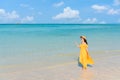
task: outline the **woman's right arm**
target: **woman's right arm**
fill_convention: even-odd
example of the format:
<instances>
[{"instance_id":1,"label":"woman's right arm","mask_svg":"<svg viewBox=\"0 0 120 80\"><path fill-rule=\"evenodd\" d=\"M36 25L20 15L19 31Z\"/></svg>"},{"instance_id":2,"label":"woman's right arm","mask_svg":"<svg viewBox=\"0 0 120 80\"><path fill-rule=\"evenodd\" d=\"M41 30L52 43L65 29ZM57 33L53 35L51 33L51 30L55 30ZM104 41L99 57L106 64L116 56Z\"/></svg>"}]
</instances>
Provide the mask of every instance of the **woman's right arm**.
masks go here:
<instances>
[{"instance_id":1,"label":"woman's right arm","mask_svg":"<svg viewBox=\"0 0 120 80\"><path fill-rule=\"evenodd\" d=\"M78 43L76 41L75 43L76 47L80 48L78 47L80 47Z\"/></svg>"}]
</instances>

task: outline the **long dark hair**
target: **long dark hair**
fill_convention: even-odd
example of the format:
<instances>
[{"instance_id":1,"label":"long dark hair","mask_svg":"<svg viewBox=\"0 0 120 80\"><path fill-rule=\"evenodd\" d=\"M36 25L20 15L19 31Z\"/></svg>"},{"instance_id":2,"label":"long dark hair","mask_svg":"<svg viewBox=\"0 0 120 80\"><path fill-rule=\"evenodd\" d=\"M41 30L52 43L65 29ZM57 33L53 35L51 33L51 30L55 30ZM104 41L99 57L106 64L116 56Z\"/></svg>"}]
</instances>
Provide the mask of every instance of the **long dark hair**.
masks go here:
<instances>
[{"instance_id":1,"label":"long dark hair","mask_svg":"<svg viewBox=\"0 0 120 80\"><path fill-rule=\"evenodd\" d=\"M85 43L88 45L88 44L87 40L83 38Z\"/></svg>"},{"instance_id":2,"label":"long dark hair","mask_svg":"<svg viewBox=\"0 0 120 80\"><path fill-rule=\"evenodd\" d=\"M82 36L79 37L82 38L87 45L88 45L87 39L86 39Z\"/></svg>"}]
</instances>

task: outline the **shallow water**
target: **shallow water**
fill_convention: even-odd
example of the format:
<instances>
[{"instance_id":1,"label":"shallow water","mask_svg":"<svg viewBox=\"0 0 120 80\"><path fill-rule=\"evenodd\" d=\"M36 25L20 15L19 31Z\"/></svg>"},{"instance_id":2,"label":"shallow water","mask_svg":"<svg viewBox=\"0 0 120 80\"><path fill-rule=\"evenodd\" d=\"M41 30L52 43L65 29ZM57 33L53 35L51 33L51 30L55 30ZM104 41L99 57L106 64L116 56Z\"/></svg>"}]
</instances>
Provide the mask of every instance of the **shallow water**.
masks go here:
<instances>
[{"instance_id":1,"label":"shallow water","mask_svg":"<svg viewBox=\"0 0 120 80\"><path fill-rule=\"evenodd\" d=\"M25 64L27 65L31 65L33 64L42 66L45 65L52 65L70 61L72 61L76 60L79 54L79 49L75 46L74 42L76 41L76 42L80 43L80 39L79 37L80 35L84 35L88 37L87 38L89 45L89 50L91 55L92 55L103 52L118 51L120 50L120 42L119 44L120 36L119 38L120 32L120 25L118 24L104 24L100 25L84 24L85 25L77 24L37 24L31 25L33 24L14 25L11 24L3 25L1 23L0 28L0 65L3 66L23 65Z\"/></svg>"}]
</instances>

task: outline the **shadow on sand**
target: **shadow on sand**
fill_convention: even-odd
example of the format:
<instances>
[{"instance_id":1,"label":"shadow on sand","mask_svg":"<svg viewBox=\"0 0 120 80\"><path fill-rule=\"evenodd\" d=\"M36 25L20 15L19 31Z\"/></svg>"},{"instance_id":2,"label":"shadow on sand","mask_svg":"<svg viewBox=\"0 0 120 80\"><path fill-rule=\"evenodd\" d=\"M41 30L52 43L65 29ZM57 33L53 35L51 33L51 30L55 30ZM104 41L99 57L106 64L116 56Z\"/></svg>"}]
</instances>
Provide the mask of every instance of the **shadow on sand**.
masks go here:
<instances>
[{"instance_id":1,"label":"shadow on sand","mask_svg":"<svg viewBox=\"0 0 120 80\"><path fill-rule=\"evenodd\" d=\"M81 67L82 67L82 65L79 61L79 56L77 60L78 62L78 66ZM91 67L93 66L89 64L86 66Z\"/></svg>"},{"instance_id":2,"label":"shadow on sand","mask_svg":"<svg viewBox=\"0 0 120 80\"><path fill-rule=\"evenodd\" d=\"M77 60L78 62L78 66L81 67L82 67L82 65L79 61L79 56Z\"/></svg>"}]
</instances>

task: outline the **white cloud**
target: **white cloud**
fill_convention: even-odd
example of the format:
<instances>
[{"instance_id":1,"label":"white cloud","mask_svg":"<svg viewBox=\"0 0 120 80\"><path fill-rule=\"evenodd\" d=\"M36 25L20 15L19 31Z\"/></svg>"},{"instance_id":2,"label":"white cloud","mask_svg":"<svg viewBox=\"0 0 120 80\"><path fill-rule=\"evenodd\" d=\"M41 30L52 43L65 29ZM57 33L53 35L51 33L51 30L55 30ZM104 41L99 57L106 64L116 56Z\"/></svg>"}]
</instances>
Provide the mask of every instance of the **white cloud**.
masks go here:
<instances>
[{"instance_id":1,"label":"white cloud","mask_svg":"<svg viewBox=\"0 0 120 80\"><path fill-rule=\"evenodd\" d=\"M29 22L33 21L34 19L34 17L32 16L27 16L22 19L21 20L22 23Z\"/></svg>"},{"instance_id":2,"label":"white cloud","mask_svg":"<svg viewBox=\"0 0 120 80\"><path fill-rule=\"evenodd\" d=\"M29 10L34 10L34 8L27 4L20 4L21 7L31 9Z\"/></svg>"},{"instance_id":3,"label":"white cloud","mask_svg":"<svg viewBox=\"0 0 120 80\"><path fill-rule=\"evenodd\" d=\"M97 21L97 19L95 18L89 18L84 21L82 22L85 23L89 23L90 24L98 22Z\"/></svg>"},{"instance_id":4,"label":"white cloud","mask_svg":"<svg viewBox=\"0 0 120 80\"><path fill-rule=\"evenodd\" d=\"M92 8L98 12L101 12L108 9L106 6L103 6L95 4L96 5L92 5Z\"/></svg>"},{"instance_id":5,"label":"white cloud","mask_svg":"<svg viewBox=\"0 0 120 80\"><path fill-rule=\"evenodd\" d=\"M4 15L5 14L5 10L4 9L0 9L0 15Z\"/></svg>"},{"instance_id":6,"label":"white cloud","mask_svg":"<svg viewBox=\"0 0 120 80\"><path fill-rule=\"evenodd\" d=\"M115 9L117 10L113 9L110 9L108 12L108 14L112 15L119 14L120 14L120 9Z\"/></svg>"},{"instance_id":7,"label":"white cloud","mask_svg":"<svg viewBox=\"0 0 120 80\"><path fill-rule=\"evenodd\" d=\"M116 6L120 5L120 0L114 0L114 5Z\"/></svg>"},{"instance_id":8,"label":"white cloud","mask_svg":"<svg viewBox=\"0 0 120 80\"><path fill-rule=\"evenodd\" d=\"M58 14L59 15L54 16L53 19L67 19L80 18L79 15L79 11L78 10L74 10L69 7L64 8L64 11L63 12Z\"/></svg>"},{"instance_id":9,"label":"white cloud","mask_svg":"<svg viewBox=\"0 0 120 80\"><path fill-rule=\"evenodd\" d=\"M87 24L106 24L106 22L105 21L101 21L96 18L88 18L82 21L84 22L82 23Z\"/></svg>"},{"instance_id":10,"label":"white cloud","mask_svg":"<svg viewBox=\"0 0 120 80\"><path fill-rule=\"evenodd\" d=\"M17 11L12 11L12 12L7 14L7 18L11 19L15 19L20 17L19 16L16 12Z\"/></svg>"},{"instance_id":11,"label":"white cloud","mask_svg":"<svg viewBox=\"0 0 120 80\"><path fill-rule=\"evenodd\" d=\"M23 17L19 17L21 16L14 10L10 12L9 12L4 9L0 9L0 23L15 23L20 22L24 23L33 21L34 19L34 17L32 16L28 16L21 18Z\"/></svg>"},{"instance_id":12,"label":"white cloud","mask_svg":"<svg viewBox=\"0 0 120 80\"><path fill-rule=\"evenodd\" d=\"M64 3L62 0L61 2L57 3L56 3L52 6L56 7L59 7L65 4Z\"/></svg>"},{"instance_id":13,"label":"white cloud","mask_svg":"<svg viewBox=\"0 0 120 80\"><path fill-rule=\"evenodd\" d=\"M97 5L93 5L92 8L98 12L106 11L104 12L107 14L112 15L116 15L120 14L120 9L114 9L110 7L106 6L102 5L104 6Z\"/></svg>"},{"instance_id":14,"label":"white cloud","mask_svg":"<svg viewBox=\"0 0 120 80\"><path fill-rule=\"evenodd\" d=\"M25 4L20 4L21 7L29 7L29 5Z\"/></svg>"},{"instance_id":15,"label":"white cloud","mask_svg":"<svg viewBox=\"0 0 120 80\"><path fill-rule=\"evenodd\" d=\"M20 18L19 17L19 16L16 11L8 12L7 13L4 9L0 9L0 19L13 19L11 20L16 19Z\"/></svg>"}]
</instances>

